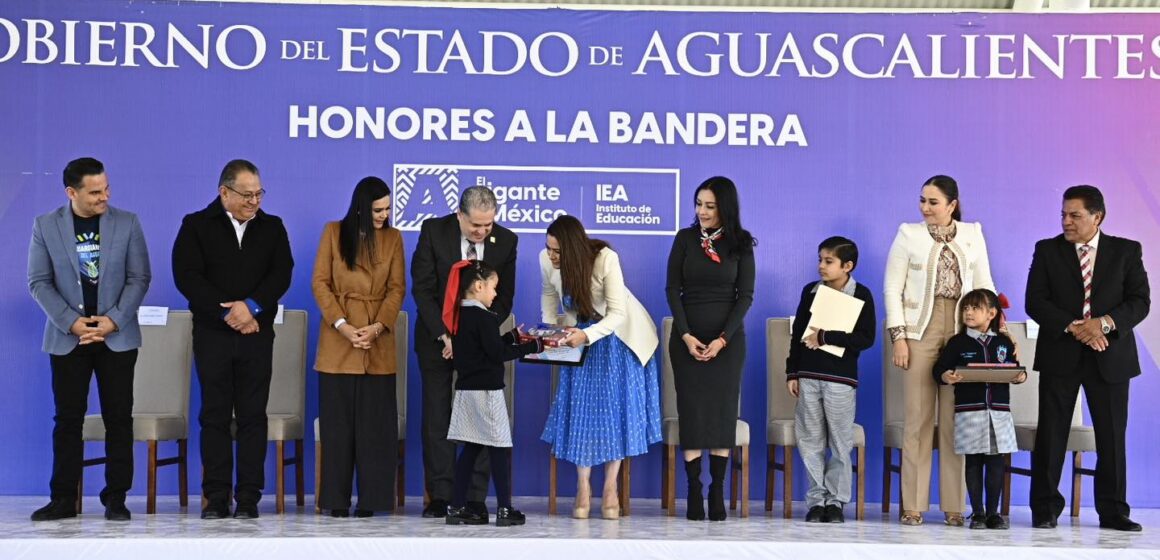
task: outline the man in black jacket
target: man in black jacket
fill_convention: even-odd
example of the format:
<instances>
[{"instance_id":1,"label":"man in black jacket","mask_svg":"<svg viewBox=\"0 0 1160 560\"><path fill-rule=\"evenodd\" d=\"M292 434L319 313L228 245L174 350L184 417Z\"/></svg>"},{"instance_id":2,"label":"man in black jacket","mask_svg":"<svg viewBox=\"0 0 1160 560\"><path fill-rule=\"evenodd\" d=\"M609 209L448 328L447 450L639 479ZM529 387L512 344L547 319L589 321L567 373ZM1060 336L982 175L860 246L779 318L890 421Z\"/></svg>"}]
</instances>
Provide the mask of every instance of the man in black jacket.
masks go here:
<instances>
[{"instance_id":1,"label":"man in black jacket","mask_svg":"<svg viewBox=\"0 0 1160 560\"><path fill-rule=\"evenodd\" d=\"M512 311L518 238L513 232L494 222L498 202L488 187L474 186L461 192L458 212L424 221L411 264L412 290L418 312L414 340L422 381L422 435L425 482L430 501L423 513L424 517L445 518L452 492L456 446L446 439L451 414L453 369L451 340L442 321L443 298L451 265L462 259L481 259L498 271L499 281L496 297L491 308L502 323ZM486 514L483 501L487 494L488 474L484 458L477 466L468 496L468 507Z\"/></svg>"},{"instance_id":2,"label":"man in black jacket","mask_svg":"<svg viewBox=\"0 0 1160 560\"><path fill-rule=\"evenodd\" d=\"M185 216L173 247L172 264L176 287L188 300L193 316L194 354L201 392L199 422L201 429L201 455L204 472L202 487L207 503L201 515L204 520L229 517L229 494L234 466L230 420L236 414L237 472L235 518L256 518L264 480L264 466L267 443L267 403L272 372L273 325L279 301L290 285L293 263L287 232L281 220L259 209L264 194L257 168L246 160L232 160L224 167L219 180L218 195L205 209Z\"/></svg>"},{"instance_id":3,"label":"man in black jacket","mask_svg":"<svg viewBox=\"0 0 1160 560\"><path fill-rule=\"evenodd\" d=\"M1141 531L1141 526L1129 518L1130 509L1126 499L1126 468L1125 439L1130 379L1141 373L1133 328L1149 314L1150 291L1139 242L1104 234L1099 229L1107 215L1102 194L1095 186L1073 186L1063 193L1062 235L1037 242L1028 278L1026 293L1026 311L1040 326L1034 369L1040 372L1038 429L1032 459L1030 500L1035 528L1054 528L1065 504L1058 488L1078 390L1082 385L1094 427L1098 457L1094 491L1100 527L1128 531Z\"/></svg>"}]
</instances>

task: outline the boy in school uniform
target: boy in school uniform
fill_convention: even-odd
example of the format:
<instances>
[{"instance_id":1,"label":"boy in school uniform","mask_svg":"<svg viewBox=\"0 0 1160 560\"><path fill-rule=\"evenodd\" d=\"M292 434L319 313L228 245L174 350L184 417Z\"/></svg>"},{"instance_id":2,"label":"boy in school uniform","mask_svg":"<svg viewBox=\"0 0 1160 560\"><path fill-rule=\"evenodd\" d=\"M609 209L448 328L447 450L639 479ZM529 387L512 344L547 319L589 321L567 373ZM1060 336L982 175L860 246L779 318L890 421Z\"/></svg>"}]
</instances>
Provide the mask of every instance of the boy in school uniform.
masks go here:
<instances>
[{"instance_id":1,"label":"boy in school uniform","mask_svg":"<svg viewBox=\"0 0 1160 560\"><path fill-rule=\"evenodd\" d=\"M788 391L797 398L795 425L797 443L810 483L806 496L808 511L805 522L844 523L843 507L851 499L853 430L856 405L859 354L874 344L876 324L873 295L867 287L856 282L850 275L857 265L858 251L855 242L843 237L830 237L818 246L818 272L821 280L805 284L792 328L791 345L786 366ZM865 301L852 333L808 328L811 317L810 309L821 285ZM840 357L821 349L826 344L846 349ZM831 457L826 459L827 446Z\"/></svg>"}]
</instances>

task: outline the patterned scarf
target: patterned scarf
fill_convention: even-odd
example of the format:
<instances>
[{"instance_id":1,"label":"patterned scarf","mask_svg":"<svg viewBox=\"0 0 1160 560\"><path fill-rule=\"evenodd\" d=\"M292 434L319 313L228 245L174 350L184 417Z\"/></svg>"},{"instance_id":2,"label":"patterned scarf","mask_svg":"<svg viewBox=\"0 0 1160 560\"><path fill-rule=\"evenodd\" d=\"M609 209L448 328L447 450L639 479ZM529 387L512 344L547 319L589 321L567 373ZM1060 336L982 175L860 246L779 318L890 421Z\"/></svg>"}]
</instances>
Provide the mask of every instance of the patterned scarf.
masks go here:
<instances>
[{"instance_id":1,"label":"patterned scarf","mask_svg":"<svg viewBox=\"0 0 1160 560\"><path fill-rule=\"evenodd\" d=\"M716 229L712 234L706 229L701 227L701 235L700 237L701 245L705 252L706 256L716 263L720 263L721 259L713 245L714 242L722 237L723 233L723 228Z\"/></svg>"}]
</instances>

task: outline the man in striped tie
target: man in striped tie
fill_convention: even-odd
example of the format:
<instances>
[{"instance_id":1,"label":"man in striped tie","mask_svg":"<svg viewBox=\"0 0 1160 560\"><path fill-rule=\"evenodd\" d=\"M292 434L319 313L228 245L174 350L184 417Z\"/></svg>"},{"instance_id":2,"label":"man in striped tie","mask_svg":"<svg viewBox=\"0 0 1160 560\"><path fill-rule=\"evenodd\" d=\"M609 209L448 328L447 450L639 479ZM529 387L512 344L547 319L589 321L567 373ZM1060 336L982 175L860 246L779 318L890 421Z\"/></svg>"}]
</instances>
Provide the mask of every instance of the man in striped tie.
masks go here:
<instances>
[{"instance_id":1,"label":"man in striped tie","mask_svg":"<svg viewBox=\"0 0 1160 560\"><path fill-rule=\"evenodd\" d=\"M1102 528L1139 532L1143 528L1129 518L1130 509L1126 499L1126 463L1125 442L1130 378L1141 374L1133 329L1148 315L1150 304L1149 286L1140 243L1101 232L1106 215L1103 194L1095 187L1084 185L1069 188L1064 192L1061 235L1037 243L1029 274L1025 298L1027 314L1041 325L1033 368L1040 372L1038 426L1032 460L1030 501L1035 528L1054 528L1065 502L1058 489L1079 388L1084 390L1095 434L1098 459L1094 483L1095 504Z\"/></svg>"}]
</instances>

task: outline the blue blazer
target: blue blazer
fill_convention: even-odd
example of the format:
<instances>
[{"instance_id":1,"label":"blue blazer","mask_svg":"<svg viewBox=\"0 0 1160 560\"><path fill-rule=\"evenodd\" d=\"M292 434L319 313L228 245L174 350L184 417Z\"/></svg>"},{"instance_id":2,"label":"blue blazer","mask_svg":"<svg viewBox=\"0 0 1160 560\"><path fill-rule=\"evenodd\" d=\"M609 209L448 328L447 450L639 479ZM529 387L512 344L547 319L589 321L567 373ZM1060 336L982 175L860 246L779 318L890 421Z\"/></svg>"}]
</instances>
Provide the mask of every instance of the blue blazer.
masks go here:
<instances>
[{"instance_id":1,"label":"blue blazer","mask_svg":"<svg viewBox=\"0 0 1160 560\"><path fill-rule=\"evenodd\" d=\"M80 339L70 332L71 325L84 313L84 302L75 239L74 220L70 205L65 205L58 210L36 217L28 254L28 281L30 293L46 314L42 350L53 355L68 355L77 345ZM125 351L141 347L141 333L137 318L137 311L148 289L151 279L150 265L143 231L135 214L109 206L99 219L101 243L97 305L97 315L109 316L119 328L105 338L106 345L113 351Z\"/></svg>"}]
</instances>

